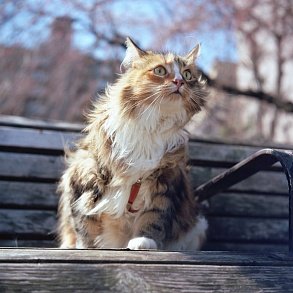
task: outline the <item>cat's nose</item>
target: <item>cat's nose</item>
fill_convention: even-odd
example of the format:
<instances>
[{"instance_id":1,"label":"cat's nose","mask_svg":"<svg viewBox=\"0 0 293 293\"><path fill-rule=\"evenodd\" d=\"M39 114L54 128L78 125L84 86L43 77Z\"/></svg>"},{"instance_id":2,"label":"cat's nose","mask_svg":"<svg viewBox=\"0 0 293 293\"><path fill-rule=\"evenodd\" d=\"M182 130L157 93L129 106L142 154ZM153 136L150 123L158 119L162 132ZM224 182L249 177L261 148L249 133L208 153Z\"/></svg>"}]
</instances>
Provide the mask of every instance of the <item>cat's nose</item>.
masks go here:
<instances>
[{"instance_id":1,"label":"cat's nose","mask_svg":"<svg viewBox=\"0 0 293 293\"><path fill-rule=\"evenodd\" d=\"M183 80L179 78L175 78L172 82L176 85L178 89L182 86L184 82L183 81Z\"/></svg>"}]
</instances>

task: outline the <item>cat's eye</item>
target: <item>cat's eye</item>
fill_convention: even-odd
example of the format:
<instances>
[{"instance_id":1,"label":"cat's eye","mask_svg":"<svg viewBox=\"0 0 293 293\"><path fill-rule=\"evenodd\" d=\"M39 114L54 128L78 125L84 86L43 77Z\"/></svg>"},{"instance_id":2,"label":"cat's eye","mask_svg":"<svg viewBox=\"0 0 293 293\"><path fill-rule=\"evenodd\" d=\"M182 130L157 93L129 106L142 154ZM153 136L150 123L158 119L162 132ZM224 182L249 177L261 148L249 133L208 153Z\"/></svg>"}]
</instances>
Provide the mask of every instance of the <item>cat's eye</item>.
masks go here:
<instances>
[{"instance_id":1,"label":"cat's eye","mask_svg":"<svg viewBox=\"0 0 293 293\"><path fill-rule=\"evenodd\" d=\"M165 76L167 74L167 70L162 66L159 66L154 69L154 74L158 75L159 76Z\"/></svg>"},{"instance_id":2,"label":"cat's eye","mask_svg":"<svg viewBox=\"0 0 293 293\"><path fill-rule=\"evenodd\" d=\"M192 75L190 71L191 70L185 70L183 73L183 78L188 81L189 80L193 79L192 78Z\"/></svg>"}]
</instances>

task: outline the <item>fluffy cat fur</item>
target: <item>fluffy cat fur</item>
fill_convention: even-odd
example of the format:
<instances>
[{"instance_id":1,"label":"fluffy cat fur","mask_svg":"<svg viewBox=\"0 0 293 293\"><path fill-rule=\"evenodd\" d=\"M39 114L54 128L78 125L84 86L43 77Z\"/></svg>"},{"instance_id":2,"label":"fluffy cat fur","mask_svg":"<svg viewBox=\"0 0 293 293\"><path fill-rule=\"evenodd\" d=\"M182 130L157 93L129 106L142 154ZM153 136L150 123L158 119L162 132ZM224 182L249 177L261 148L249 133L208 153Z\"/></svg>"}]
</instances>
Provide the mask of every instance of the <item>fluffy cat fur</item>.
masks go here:
<instances>
[{"instance_id":1,"label":"fluffy cat fur","mask_svg":"<svg viewBox=\"0 0 293 293\"><path fill-rule=\"evenodd\" d=\"M207 226L205 218L200 215L198 205L193 196L186 173L186 149L188 134L183 128L193 115L202 109L206 95L205 85L196 69L195 62L199 53L199 44L185 56L180 56L170 53L157 53L140 49L129 37L126 42L127 48L126 55L122 65L126 70L113 85L107 87L105 94L98 99L89 118L84 137L78 142L77 150L69 155L67 168L59 184L60 199L59 208L59 235L62 248L115 248L146 249L170 249L174 250L199 249L204 242ZM137 212L129 212L127 207L132 185L141 179L141 186L133 207Z\"/></svg>"}]
</instances>

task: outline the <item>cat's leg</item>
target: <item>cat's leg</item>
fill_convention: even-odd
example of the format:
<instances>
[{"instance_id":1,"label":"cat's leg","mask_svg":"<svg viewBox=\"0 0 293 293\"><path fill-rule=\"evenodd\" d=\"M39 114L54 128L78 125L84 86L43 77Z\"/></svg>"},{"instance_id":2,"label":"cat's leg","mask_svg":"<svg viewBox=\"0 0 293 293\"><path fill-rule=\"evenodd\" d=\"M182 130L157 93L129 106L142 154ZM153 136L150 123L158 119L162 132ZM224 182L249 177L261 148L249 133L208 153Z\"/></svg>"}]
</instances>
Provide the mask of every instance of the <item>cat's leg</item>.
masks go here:
<instances>
[{"instance_id":1,"label":"cat's leg","mask_svg":"<svg viewBox=\"0 0 293 293\"><path fill-rule=\"evenodd\" d=\"M61 184L59 190L63 192L61 195L59 203L58 212L58 236L60 244L59 248L64 249L71 249L76 247L76 233L74 227L69 198L70 198L68 194L64 191L64 189L61 190L62 187Z\"/></svg>"},{"instance_id":2,"label":"cat's leg","mask_svg":"<svg viewBox=\"0 0 293 293\"><path fill-rule=\"evenodd\" d=\"M93 216L87 216L90 210L94 208L96 203L101 197L108 179L105 173L107 171L102 172L97 167L97 162L88 151L82 150L78 150L70 160L70 165L63 175L60 182L58 190L61 194L58 211L59 225L59 237L61 241L61 246L69 248L83 248L94 247L94 239L99 235L101 228L98 219Z\"/></svg>"},{"instance_id":3,"label":"cat's leg","mask_svg":"<svg viewBox=\"0 0 293 293\"><path fill-rule=\"evenodd\" d=\"M170 228L178 225L174 221L174 219L167 223L161 219L168 219L165 215L161 215L160 219L161 223L155 221L154 223L145 225L146 223L140 227L139 231L135 234L143 236L133 237L128 243L127 248L135 250L142 249L156 249L181 250L200 250L206 239L206 234L208 226L206 219L202 216L197 216L195 224L186 231L181 231L180 227ZM166 242L166 234L168 233L171 239Z\"/></svg>"},{"instance_id":4,"label":"cat's leg","mask_svg":"<svg viewBox=\"0 0 293 293\"><path fill-rule=\"evenodd\" d=\"M205 242L206 238L206 233L208 228L208 224L206 219L202 216L198 216L195 225L189 230L174 241L169 243L166 247L167 250L200 250Z\"/></svg>"},{"instance_id":5,"label":"cat's leg","mask_svg":"<svg viewBox=\"0 0 293 293\"><path fill-rule=\"evenodd\" d=\"M76 235L74 230L71 225L70 225L66 223L63 227L61 232L60 230L60 235L61 241L60 248L63 249L69 249L76 248Z\"/></svg>"},{"instance_id":6,"label":"cat's leg","mask_svg":"<svg viewBox=\"0 0 293 293\"><path fill-rule=\"evenodd\" d=\"M162 174L157 180L156 184L149 185L149 198L151 198L151 204L148 210L142 213L134 223L132 237L129 241L128 248L135 249L168 249L169 245L174 243L178 244L179 250L184 249L199 249L205 238L205 234L207 229L207 224L205 219L199 215L199 206L194 199L189 187L184 170L179 168L165 169Z\"/></svg>"},{"instance_id":7,"label":"cat's leg","mask_svg":"<svg viewBox=\"0 0 293 293\"><path fill-rule=\"evenodd\" d=\"M134 231L132 237L129 241L127 247L130 249L159 249L163 248L163 244L167 234L170 227L168 219L170 219L170 210L161 208L153 208L147 211L146 211L139 217L134 225Z\"/></svg>"}]
</instances>

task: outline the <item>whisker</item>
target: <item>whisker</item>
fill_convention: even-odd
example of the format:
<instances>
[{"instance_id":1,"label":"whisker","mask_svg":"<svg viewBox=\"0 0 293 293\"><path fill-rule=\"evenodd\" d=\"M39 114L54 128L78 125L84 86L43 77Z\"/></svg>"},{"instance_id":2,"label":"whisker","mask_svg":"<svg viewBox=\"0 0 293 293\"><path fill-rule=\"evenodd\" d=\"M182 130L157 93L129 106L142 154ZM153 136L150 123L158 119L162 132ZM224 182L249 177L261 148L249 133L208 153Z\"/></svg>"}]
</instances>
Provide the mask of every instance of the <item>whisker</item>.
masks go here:
<instances>
[{"instance_id":1,"label":"whisker","mask_svg":"<svg viewBox=\"0 0 293 293\"><path fill-rule=\"evenodd\" d=\"M145 112L155 103L159 96L157 98L153 100L149 106L142 112L140 116L142 117Z\"/></svg>"},{"instance_id":2,"label":"whisker","mask_svg":"<svg viewBox=\"0 0 293 293\"><path fill-rule=\"evenodd\" d=\"M153 94L149 96L145 99L143 100L139 100L137 101L133 104L132 105L130 108L127 108L122 111L122 115L123 114L126 112L131 111L137 107L137 106L150 99L159 93L153 93Z\"/></svg>"},{"instance_id":3,"label":"whisker","mask_svg":"<svg viewBox=\"0 0 293 293\"><path fill-rule=\"evenodd\" d=\"M162 95L160 100L159 103L159 112L161 112L161 104L164 98L164 96Z\"/></svg>"},{"instance_id":4,"label":"whisker","mask_svg":"<svg viewBox=\"0 0 293 293\"><path fill-rule=\"evenodd\" d=\"M147 121L149 119L153 111L154 112L155 111L155 107L153 107L149 113L148 118L147 116ZM159 96L154 100L154 104L158 101L160 97L163 97L161 95Z\"/></svg>"}]
</instances>

